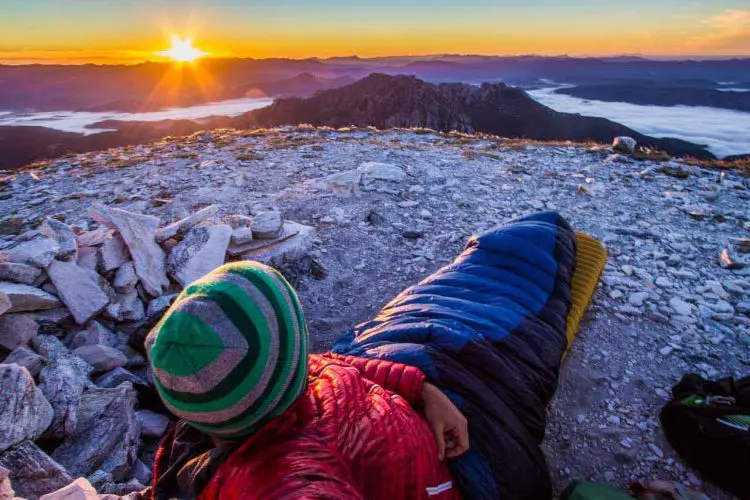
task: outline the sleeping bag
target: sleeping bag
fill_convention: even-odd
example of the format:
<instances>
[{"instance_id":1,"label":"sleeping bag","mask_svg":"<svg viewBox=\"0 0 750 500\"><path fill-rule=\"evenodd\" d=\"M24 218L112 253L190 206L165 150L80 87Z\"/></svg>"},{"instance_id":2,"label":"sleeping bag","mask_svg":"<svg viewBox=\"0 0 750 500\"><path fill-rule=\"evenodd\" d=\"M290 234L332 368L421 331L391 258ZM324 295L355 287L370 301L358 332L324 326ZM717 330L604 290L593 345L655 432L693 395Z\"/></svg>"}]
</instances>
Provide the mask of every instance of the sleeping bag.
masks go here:
<instances>
[{"instance_id":1,"label":"sleeping bag","mask_svg":"<svg viewBox=\"0 0 750 500\"><path fill-rule=\"evenodd\" d=\"M470 452L450 461L451 474L465 499L529 498L551 498L552 489L546 461L540 446L545 430L545 408L555 391L562 358L570 344L606 261L606 252L594 238L576 234L561 216L551 211L525 216L470 240L465 250L454 262L399 295L382 309L375 318L352 329L335 344L333 353L391 361L420 368L430 383L441 388L469 421Z\"/></svg>"}]
</instances>

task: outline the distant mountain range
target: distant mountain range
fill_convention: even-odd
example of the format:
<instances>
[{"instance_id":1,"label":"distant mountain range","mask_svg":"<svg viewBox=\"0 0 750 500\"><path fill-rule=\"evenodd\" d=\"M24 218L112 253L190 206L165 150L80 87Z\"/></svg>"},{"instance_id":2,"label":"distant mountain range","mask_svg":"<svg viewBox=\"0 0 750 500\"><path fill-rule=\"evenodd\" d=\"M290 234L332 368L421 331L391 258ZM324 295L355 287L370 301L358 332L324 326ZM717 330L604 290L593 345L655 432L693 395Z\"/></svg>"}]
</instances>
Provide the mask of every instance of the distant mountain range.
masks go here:
<instances>
[{"instance_id":1,"label":"distant mountain range","mask_svg":"<svg viewBox=\"0 0 750 500\"><path fill-rule=\"evenodd\" d=\"M253 128L306 123L326 126L424 127L442 131L485 132L502 136L546 140L594 141L608 144L616 136L627 135L636 139L641 145L665 151L676 156L689 156L706 159L714 157L705 147L678 139L659 139L647 136L610 120L558 112L537 102L524 91L501 83L488 83L477 86L466 84L432 84L411 76L372 75L344 87L319 91L309 98L291 97L278 99L270 106L232 118L218 117L196 121L182 120L169 120L157 122L125 122L109 120L95 125L117 130L87 135L60 132L40 127L0 127L0 149L4 168L18 167L36 158L55 156L69 152L82 152L145 142L171 135L184 135L195 131L222 127Z\"/></svg>"},{"instance_id":2,"label":"distant mountain range","mask_svg":"<svg viewBox=\"0 0 750 500\"><path fill-rule=\"evenodd\" d=\"M664 84L687 80L703 81L702 88L715 88L718 82L750 82L750 59L703 61L657 61L637 57L589 58L525 56L511 57L438 55L419 57L409 56L366 59L355 57L323 59L207 59L199 61L196 66L165 63L149 63L113 66L105 65L58 66L50 65L0 66L0 111L56 111L95 110L139 112L250 96L308 95L317 90L343 85L373 73L413 75L431 83L454 82L472 83L502 81L517 86L533 86L541 80L590 85L621 79L639 79Z\"/></svg>"}]
</instances>

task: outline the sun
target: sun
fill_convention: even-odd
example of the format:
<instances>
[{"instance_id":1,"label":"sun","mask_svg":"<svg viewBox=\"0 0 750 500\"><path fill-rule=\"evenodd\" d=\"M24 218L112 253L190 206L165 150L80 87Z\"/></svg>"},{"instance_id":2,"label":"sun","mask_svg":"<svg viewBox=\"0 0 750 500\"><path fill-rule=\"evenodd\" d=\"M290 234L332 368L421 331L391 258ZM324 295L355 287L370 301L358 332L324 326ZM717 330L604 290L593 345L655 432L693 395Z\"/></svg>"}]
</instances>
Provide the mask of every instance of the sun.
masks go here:
<instances>
[{"instance_id":1,"label":"sun","mask_svg":"<svg viewBox=\"0 0 750 500\"><path fill-rule=\"evenodd\" d=\"M158 55L169 58L177 62L192 62L208 54L192 46L192 41L188 38L181 38L175 34L171 38L171 46L168 50L157 52Z\"/></svg>"}]
</instances>

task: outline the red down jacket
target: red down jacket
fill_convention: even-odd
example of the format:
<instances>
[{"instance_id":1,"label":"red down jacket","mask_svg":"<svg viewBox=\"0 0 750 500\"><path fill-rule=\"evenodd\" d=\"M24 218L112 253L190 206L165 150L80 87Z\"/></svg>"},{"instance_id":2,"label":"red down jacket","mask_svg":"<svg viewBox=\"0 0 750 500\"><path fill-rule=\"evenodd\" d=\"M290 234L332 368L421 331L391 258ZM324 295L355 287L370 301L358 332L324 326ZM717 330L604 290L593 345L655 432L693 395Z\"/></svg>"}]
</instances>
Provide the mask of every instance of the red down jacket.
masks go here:
<instances>
[{"instance_id":1,"label":"red down jacket","mask_svg":"<svg viewBox=\"0 0 750 500\"><path fill-rule=\"evenodd\" d=\"M459 499L460 495L454 486L446 462L439 462L436 444L429 424L414 408L420 408L424 376L420 369L392 362L328 354L309 356L309 389L292 407L245 442L221 465L201 494L200 499L366 499L403 500L423 499L438 500Z\"/></svg>"}]
</instances>

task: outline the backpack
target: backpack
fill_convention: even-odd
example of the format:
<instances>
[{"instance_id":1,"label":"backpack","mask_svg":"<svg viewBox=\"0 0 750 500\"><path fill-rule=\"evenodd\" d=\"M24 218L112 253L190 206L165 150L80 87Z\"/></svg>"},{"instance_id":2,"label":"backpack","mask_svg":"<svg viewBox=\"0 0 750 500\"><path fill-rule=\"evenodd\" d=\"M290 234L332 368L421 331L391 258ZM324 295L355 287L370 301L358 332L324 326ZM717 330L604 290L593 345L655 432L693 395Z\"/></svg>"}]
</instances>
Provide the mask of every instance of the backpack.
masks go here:
<instances>
[{"instance_id":1,"label":"backpack","mask_svg":"<svg viewBox=\"0 0 750 500\"><path fill-rule=\"evenodd\" d=\"M741 498L750 498L750 376L736 381L728 378L717 381L706 380L695 374L688 374L672 390L673 398L662 410L660 419L667 439L679 456L711 482Z\"/></svg>"}]
</instances>

